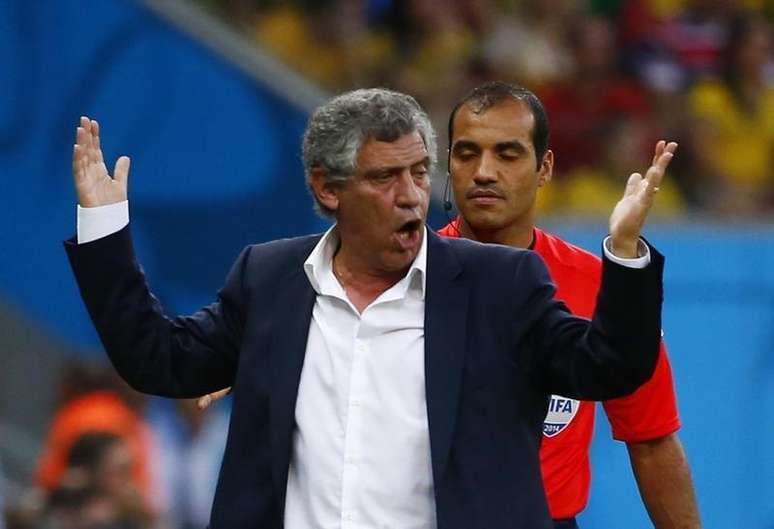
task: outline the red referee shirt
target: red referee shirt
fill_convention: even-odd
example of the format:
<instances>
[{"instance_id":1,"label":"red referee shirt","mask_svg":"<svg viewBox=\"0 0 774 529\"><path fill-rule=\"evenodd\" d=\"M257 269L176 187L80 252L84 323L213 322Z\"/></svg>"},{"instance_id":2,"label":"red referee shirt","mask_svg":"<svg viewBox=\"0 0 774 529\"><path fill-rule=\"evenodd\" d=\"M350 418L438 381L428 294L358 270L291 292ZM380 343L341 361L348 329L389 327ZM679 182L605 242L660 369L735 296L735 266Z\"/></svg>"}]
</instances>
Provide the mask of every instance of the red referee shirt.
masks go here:
<instances>
[{"instance_id":1,"label":"red referee shirt","mask_svg":"<svg viewBox=\"0 0 774 529\"><path fill-rule=\"evenodd\" d=\"M590 467L589 452L593 433L595 406L593 402L569 399L553 395L544 425L544 438L541 447L541 467L551 515L555 519L574 517L584 509L588 500L590 484ZM662 437L677 431L680 427L671 369L663 342L653 377L633 394L603 403L615 439L627 442L640 442ZM588 318L592 316L601 279L601 262L599 258L535 227L533 250L542 257L557 287L556 298L562 300L574 314ZM458 219L437 232L443 236L459 237Z\"/></svg>"}]
</instances>

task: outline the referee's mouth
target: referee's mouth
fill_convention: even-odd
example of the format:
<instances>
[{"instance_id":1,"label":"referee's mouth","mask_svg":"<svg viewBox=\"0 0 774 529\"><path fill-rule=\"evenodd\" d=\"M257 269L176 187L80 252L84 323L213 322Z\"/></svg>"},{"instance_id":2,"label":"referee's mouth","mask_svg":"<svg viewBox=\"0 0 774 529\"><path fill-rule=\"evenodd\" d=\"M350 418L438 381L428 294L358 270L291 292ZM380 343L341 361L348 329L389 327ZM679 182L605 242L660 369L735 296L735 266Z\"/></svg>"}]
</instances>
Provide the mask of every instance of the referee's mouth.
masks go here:
<instances>
[{"instance_id":1,"label":"referee's mouth","mask_svg":"<svg viewBox=\"0 0 774 529\"><path fill-rule=\"evenodd\" d=\"M471 203L484 206L494 204L504 200L503 194L492 188L472 188L466 192L465 198Z\"/></svg>"}]
</instances>

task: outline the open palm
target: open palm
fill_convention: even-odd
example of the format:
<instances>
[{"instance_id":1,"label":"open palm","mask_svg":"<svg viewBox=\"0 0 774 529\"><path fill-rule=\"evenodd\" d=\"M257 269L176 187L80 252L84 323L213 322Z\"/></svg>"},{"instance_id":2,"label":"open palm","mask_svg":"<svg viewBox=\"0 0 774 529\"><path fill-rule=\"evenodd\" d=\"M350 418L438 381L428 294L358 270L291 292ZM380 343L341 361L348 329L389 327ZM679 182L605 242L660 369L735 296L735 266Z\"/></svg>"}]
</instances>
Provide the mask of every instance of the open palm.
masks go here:
<instances>
[{"instance_id":1,"label":"open palm","mask_svg":"<svg viewBox=\"0 0 774 529\"><path fill-rule=\"evenodd\" d=\"M113 177L108 173L100 146L99 125L96 121L82 116L76 132L76 141L73 151L73 176L79 204L83 207L97 207L127 200L127 191L130 160L127 156L120 157L115 164Z\"/></svg>"},{"instance_id":2,"label":"open palm","mask_svg":"<svg viewBox=\"0 0 774 529\"><path fill-rule=\"evenodd\" d=\"M610 232L615 247L636 245L638 239L666 170L677 148L677 143L673 142L667 143L661 139L656 145L652 163L643 177L640 173L634 173L629 177L623 197L616 205L610 217Z\"/></svg>"}]
</instances>

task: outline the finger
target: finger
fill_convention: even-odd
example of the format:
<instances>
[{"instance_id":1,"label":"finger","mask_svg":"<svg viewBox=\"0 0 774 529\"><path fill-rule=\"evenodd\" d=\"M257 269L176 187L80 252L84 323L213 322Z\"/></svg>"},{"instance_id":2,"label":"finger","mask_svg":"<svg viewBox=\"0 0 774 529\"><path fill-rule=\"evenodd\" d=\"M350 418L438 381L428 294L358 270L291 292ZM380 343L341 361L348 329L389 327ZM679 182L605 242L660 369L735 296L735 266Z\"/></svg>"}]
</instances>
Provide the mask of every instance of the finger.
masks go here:
<instances>
[{"instance_id":1,"label":"finger","mask_svg":"<svg viewBox=\"0 0 774 529\"><path fill-rule=\"evenodd\" d=\"M210 395L214 401L220 400L226 396L231 393L232 387L228 387L221 390L215 392L211 394Z\"/></svg>"},{"instance_id":2,"label":"finger","mask_svg":"<svg viewBox=\"0 0 774 529\"><path fill-rule=\"evenodd\" d=\"M93 146L92 129L92 122L87 116L82 116L80 121L79 134L80 141L79 142L83 147L83 154L89 163L96 161L95 156L92 150ZM81 129L84 132L80 132Z\"/></svg>"},{"instance_id":3,"label":"finger","mask_svg":"<svg viewBox=\"0 0 774 529\"><path fill-rule=\"evenodd\" d=\"M86 173L87 158L88 160L87 149L86 132L82 127L78 127L76 134L76 142L73 153L73 170L78 173L79 178L83 179L87 176Z\"/></svg>"},{"instance_id":4,"label":"finger","mask_svg":"<svg viewBox=\"0 0 774 529\"><path fill-rule=\"evenodd\" d=\"M125 156L121 156L116 162L114 169L114 177L115 181L121 184L125 190L128 188L128 178L131 161L129 157Z\"/></svg>"},{"instance_id":5,"label":"finger","mask_svg":"<svg viewBox=\"0 0 774 529\"><path fill-rule=\"evenodd\" d=\"M212 399L209 394L201 397L196 401L197 408L202 411L206 409L211 403Z\"/></svg>"},{"instance_id":6,"label":"finger","mask_svg":"<svg viewBox=\"0 0 774 529\"><path fill-rule=\"evenodd\" d=\"M197 399L197 407L201 410L203 410L210 406L214 402L228 395L231 391L233 387L229 387L204 396Z\"/></svg>"},{"instance_id":7,"label":"finger","mask_svg":"<svg viewBox=\"0 0 774 529\"><path fill-rule=\"evenodd\" d=\"M95 150L95 156L98 162L103 163L103 154L101 149L99 133L99 123L95 120L91 120L91 130L92 140L93 146Z\"/></svg>"},{"instance_id":8,"label":"finger","mask_svg":"<svg viewBox=\"0 0 774 529\"><path fill-rule=\"evenodd\" d=\"M78 127L76 130L76 143L81 147L80 151L82 156L86 154L87 140L86 138L87 134L83 127Z\"/></svg>"},{"instance_id":9,"label":"finger","mask_svg":"<svg viewBox=\"0 0 774 529\"><path fill-rule=\"evenodd\" d=\"M82 181L84 181L88 180L89 176L88 169L88 162L85 156L81 156L80 161L79 159L80 169L80 173Z\"/></svg>"},{"instance_id":10,"label":"finger","mask_svg":"<svg viewBox=\"0 0 774 529\"><path fill-rule=\"evenodd\" d=\"M76 183L81 180L82 177L80 169L80 157L79 146L77 143L73 145L73 155L72 166L73 176Z\"/></svg>"},{"instance_id":11,"label":"finger","mask_svg":"<svg viewBox=\"0 0 774 529\"><path fill-rule=\"evenodd\" d=\"M73 145L73 173L80 173L82 169L83 154L83 150L82 146L77 143Z\"/></svg>"},{"instance_id":12,"label":"finger","mask_svg":"<svg viewBox=\"0 0 774 529\"><path fill-rule=\"evenodd\" d=\"M655 164L649 168L646 174L646 179L651 187L658 187L662 180L668 166L674 156L673 152L665 150L659 157Z\"/></svg>"},{"instance_id":13,"label":"finger","mask_svg":"<svg viewBox=\"0 0 774 529\"><path fill-rule=\"evenodd\" d=\"M81 128L83 131L82 137L83 141L82 144L85 148L84 153L87 157L91 158L91 154L90 150L92 142L91 135L91 120L86 116L81 116Z\"/></svg>"},{"instance_id":14,"label":"finger","mask_svg":"<svg viewBox=\"0 0 774 529\"><path fill-rule=\"evenodd\" d=\"M642 175L639 173L633 173L629 178L627 182L624 194L624 197L626 197L636 193L642 180Z\"/></svg>"},{"instance_id":15,"label":"finger","mask_svg":"<svg viewBox=\"0 0 774 529\"><path fill-rule=\"evenodd\" d=\"M656 145L654 151L654 155L652 159L651 165L655 165L656 164L659 157L663 152L666 145L666 142L663 140L659 140Z\"/></svg>"}]
</instances>

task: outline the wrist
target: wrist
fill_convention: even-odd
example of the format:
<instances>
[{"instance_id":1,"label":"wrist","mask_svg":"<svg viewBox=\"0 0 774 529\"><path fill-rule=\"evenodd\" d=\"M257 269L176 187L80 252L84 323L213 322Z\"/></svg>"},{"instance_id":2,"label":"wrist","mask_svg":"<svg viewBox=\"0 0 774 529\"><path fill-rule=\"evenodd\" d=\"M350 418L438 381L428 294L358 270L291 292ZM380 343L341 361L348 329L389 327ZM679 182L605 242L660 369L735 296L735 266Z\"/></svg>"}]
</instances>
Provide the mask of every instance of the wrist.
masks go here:
<instances>
[{"instance_id":1,"label":"wrist","mask_svg":"<svg viewBox=\"0 0 774 529\"><path fill-rule=\"evenodd\" d=\"M611 236L610 243L610 251L617 257L625 259L633 259L639 257L639 238L634 238L634 239Z\"/></svg>"}]
</instances>

